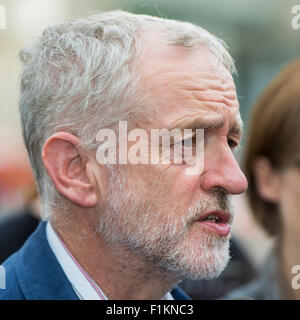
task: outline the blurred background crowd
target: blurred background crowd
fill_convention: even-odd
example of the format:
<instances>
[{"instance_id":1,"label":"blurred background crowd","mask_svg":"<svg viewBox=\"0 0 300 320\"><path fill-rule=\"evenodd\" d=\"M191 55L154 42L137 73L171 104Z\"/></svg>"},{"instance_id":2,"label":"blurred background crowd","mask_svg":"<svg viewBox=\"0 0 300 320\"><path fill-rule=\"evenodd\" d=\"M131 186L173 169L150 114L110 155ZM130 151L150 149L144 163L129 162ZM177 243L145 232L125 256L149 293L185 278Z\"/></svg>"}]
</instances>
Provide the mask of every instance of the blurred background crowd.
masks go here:
<instances>
[{"instance_id":1,"label":"blurred background crowd","mask_svg":"<svg viewBox=\"0 0 300 320\"><path fill-rule=\"evenodd\" d=\"M290 110L300 110L300 91L296 84L300 82L300 72L299 63L294 65L270 87L266 88L285 66L300 56L300 31L292 27L292 8L300 2L285 0L159 0L155 1L123 0L0 0L0 19L5 17L5 24L0 22L0 216L0 264L12 251L17 249L34 229L38 222L40 206L38 197L21 134L18 111L18 92L20 63L18 59L18 51L29 40L41 33L44 27L75 17L84 16L95 12L121 9L136 13L142 13L193 22L205 28L221 38L228 44L230 53L236 61L237 73L235 80L243 120L245 124L245 133L241 148L236 155L241 164L247 162L244 157L265 156L252 173L254 160L249 167L248 177L252 179L252 206L243 194L232 199L235 216L231 254L232 260L219 279L208 281L185 281L180 285L195 299L215 299L223 296L233 289L258 278L273 247L278 238L285 244L288 240L283 236L279 237L279 231L270 230L268 223L273 224L273 215L263 219L253 212L266 212L270 209L255 208L254 204L260 196L267 202L278 201L268 197L263 184L274 176L262 177L259 172L268 172L268 167L281 173L283 166L278 167L269 144L276 143L277 137L275 133L264 140L269 149L254 147L250 139L255 132L259 131L262 137L273 131L284 130L285 125L295 129L295 137L286 137L282 144L287 144L294 139L295 156L285 149L275 150L295 162L286 165L299 167L300 144L296 141L300 126L299 111L292 113L293 125L287 119L284 124L278 120L277 127L273 128L269 126L276 111L291 105ZM289 233L300 231L300 217L286 223L293 223L295 230L284 229ZM277 119L286 119L282 112ZM262 119L260 111L267 110ZM293 188L300 188L300 184L295 184ZM278 92L283 92L279 97L275 97ZM260 140L260 136L256 134L255 139ZM272 298L274 292L265 298ZM286 216L281 212L282 216L283 222ZM257 195L253 190L258 187ZM293 101L287 100L290 95ZM259 111L253 111L254 106ZM251 114L253 118L251 127ZM249 291L244 292L249 295Z\"/></svg>"}]
</instances>

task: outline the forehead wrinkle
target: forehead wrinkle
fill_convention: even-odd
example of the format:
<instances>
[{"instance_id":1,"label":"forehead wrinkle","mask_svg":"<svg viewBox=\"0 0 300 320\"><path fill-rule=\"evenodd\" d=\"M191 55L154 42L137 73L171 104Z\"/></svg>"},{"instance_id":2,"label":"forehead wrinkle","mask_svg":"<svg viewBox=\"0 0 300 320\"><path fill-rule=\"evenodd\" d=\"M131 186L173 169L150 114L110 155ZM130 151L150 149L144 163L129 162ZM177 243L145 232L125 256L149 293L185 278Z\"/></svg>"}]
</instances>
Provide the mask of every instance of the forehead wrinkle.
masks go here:
<instances>
[{"instance_id":1,"label":"forehead wrinkle","mask_svg":"<svg viewBox=\"0 0 300 320\"><path fill-rule=\"evenodd\" d=\"M191 76L183 72L176 72L162 69L159 74L154 72L148 73L147 75L143 75L142 80L143 84L145 84L147 88L153 88L166 87L171 88L171 87L197 91L208 90L208 89L226 92L233 91L234 93L236 89L232 78L228 79L229 80L220 79L220 77L212 76L202 73Z\"/></svg>"},{"instance_id":2,"label":"forehead wrinkle","mask_svg":"<svg viewBox=\"0 0 300 320\"><path fill-rule=\"evenodd\" d=\"M173 108L175 107L174 102L176 103L180 101L186 105L192 107L194 104L201 108L201 103L204 107L208 106L202 103L205 102L213 102L220 103L220 105L226 106L232 108L239 108L235 87L233 81L222 81L217 77L212 77L208 79L207 75L201 75L201 77L197 79L194 77L189 76L183 73L173 72L167 72L167 73L154 76L155 77L148 77L144 78L144 83L149 91L153 92L155 96L164 96L164 98L161 102L161 105Z\"/></svg>"},{"instance_id":3,"label":"forehead wrinkle","mask_svg":"<svg viewBox=\"0 0 300 320\"><path fill-rule=\"evenodd\" d=\"M147 91L149 97L148 101L149 109L152 109L149 115L149 121L156 119L160 123L166 126L180 114L200 112L204 115L212 114L217 112L223 114L226 110L236 111L239 107L232 75L224 68L215 69L213 68L202 68L202 63L195 63L194 68L190 69L190 64L186 63L186 59L180 59L176 65L170 63L169 57L165 62L161 64L151 65L151 68L143 69L141 73L141 84ZM169 113L168 117L163 116Z\"/></svg>"},{"instance_id":4,"label":"forehead wrinkle","mask_svg":"<svg viewBox=\"0 0 300 320\"><path fill-rule=\"evenodd\" d=\"M182 85L183 86L187 89L194 90L209 89L222 91L235 90L235 86L233 80L233 79L230 75L224 79L224 77L220 77L220 75L214 75L207 73L201 72L198 74L185 76L184 79L179 79Z\"/></svg>"},{"instance_id":5,"label":"forehead wrinkle","mask_svg":"<svg viewBox=\"0 0 300 320\"><path fill-rule=\"evenodd\" d=\"M200 101L215 102L222 103L230 107L238 107L238 104L235 87L233 81L227 81L225 82L221 79L217 78L213 80L208 80L205 76L198 80L191 78L187 77L181 84L178 90L179 95L183 95L183 97L189 99L193 98Z\"/></svg>"},{"instance_id":6,"label":"forehead wrinkle","mask_svg":"<svg viewBox=\"0 0 300 320\"><path fill-rule=\"evenodd\" d=\"M180 90L179 96L180 95L182 95L184 99L191 100L199 101L200 102L208 102L212 103L221 104L230 108L233 107L238 107L238 103L236 99L236 96L234 92L228 92L224 93L219 91L214 90L205 90L201 91L189 90Z\"/></svg>"}]
</instances>

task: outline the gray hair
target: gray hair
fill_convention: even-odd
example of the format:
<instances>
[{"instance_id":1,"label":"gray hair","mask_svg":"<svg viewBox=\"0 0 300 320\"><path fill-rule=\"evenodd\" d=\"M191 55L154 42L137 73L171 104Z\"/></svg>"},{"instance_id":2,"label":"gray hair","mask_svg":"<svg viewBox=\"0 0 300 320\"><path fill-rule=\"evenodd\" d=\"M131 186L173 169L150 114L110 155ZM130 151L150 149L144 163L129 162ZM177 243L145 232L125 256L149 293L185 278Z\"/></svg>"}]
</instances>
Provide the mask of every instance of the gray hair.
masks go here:
<instances>
[{"instance_id":1,"label":"gray hair","mask_svg":"<svg viewBox=\"0 0 300 320\"><path fill-rule=\"evenodd\" d=\"M157 28L167 44L192 49L201 43L208 48L231 73L235 71L233 60L226 49L224 42L198 26L189 23L142 15L137 15L121 11L111 11L69 21L59 25L46 28L41 36L23 49L20 53L20 58L23 63L21 78L21 90L19 104L24 139L44 206L61 206L64 202L54 186L42 162L41 153L43 145L49 136L58 131L67 131L79 137L82 142L83 146L91 150L96 147L96 134L100 128L112 126L120 120L124 120L143 112L143 100L138 88L139 76L136 67L137 61L143 47L144 35L151 30ZM48 218L45 213L50 211L44 210L44 218Z\"/></svg>"}]
</instances>

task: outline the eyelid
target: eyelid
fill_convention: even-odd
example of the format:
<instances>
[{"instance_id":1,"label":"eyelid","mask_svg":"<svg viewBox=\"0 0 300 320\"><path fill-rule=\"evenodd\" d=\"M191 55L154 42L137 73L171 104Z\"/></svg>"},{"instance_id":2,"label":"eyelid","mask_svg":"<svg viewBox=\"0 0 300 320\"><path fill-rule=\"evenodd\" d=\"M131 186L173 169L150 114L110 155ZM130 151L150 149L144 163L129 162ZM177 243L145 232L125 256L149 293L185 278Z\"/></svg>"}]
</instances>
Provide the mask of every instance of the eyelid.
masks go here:
<instances>
[{"instance_id":1,"label":"eyelid","mask_svg":"<svg viewBox=\"0 0 300 320\"><path fill-rule=\"evenodd\" d=\"M233 134L228 133L227 139L231 139L235 143L235 147L234 148L240 147L241 137ZM193 130L191 135L184 139L183 139L176 141L172 140L171 146L172 145L179 143L184 143L182 142L190 140L194 138L195 138L196 134L196 130ZM205 133L207 133L215 129L213 128L207 128L202 130L205 130ZM184 138L184 135L181 136ZM199 129L201 128L196 128Z\"/></svg>"},{"instance_id":2,"label":"eyelid","mask_svg":"<svg viewBox=\"0 0 300 320\"><path fill-rule=\"evenodd\" d=\"M227 140L229 139L233 141L235 145L232 147L230 148L235 151L236 150L240 148L240 146L241 148L240 139L234 139L233 137L229 136L228 135Z\"/></svg>"},{"instance_id":3,"label":"eyelid","mask_svg":"<svg viewBox=\"0 0 300 320\"><path fill-rule=\"evenodd\" d=\"M242 139L242 135L233 133L234 132L229 132L228 134L228 138L229 137L234 140L237 144L241 144L240 143Z\"/></svg>"}]
</instances>

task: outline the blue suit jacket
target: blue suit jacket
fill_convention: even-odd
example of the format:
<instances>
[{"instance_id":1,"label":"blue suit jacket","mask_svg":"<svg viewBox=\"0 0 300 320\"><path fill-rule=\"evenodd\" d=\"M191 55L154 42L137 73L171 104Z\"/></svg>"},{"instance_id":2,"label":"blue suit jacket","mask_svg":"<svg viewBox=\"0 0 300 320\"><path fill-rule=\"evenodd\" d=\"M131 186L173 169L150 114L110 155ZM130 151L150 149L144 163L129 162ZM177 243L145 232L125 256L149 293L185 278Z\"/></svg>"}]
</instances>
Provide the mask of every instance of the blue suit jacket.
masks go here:
<instances>
[{"instance_id":1,"label":"blue suit jacket","mask_svg":"<svg viewBox=\"0 0 300 320\"><path fill-rule=\"evenodd\" d=\"M49 245L46 236L46 222L41 222L35 232L30 236L21 249L14 254L3 263L6 273L6 289L0 289L0 300L78 300L78 297L72 287ZM174 287L172 294L176 300L186 300L190 298L178 287Z\"/></svg>"}]
</instances>

